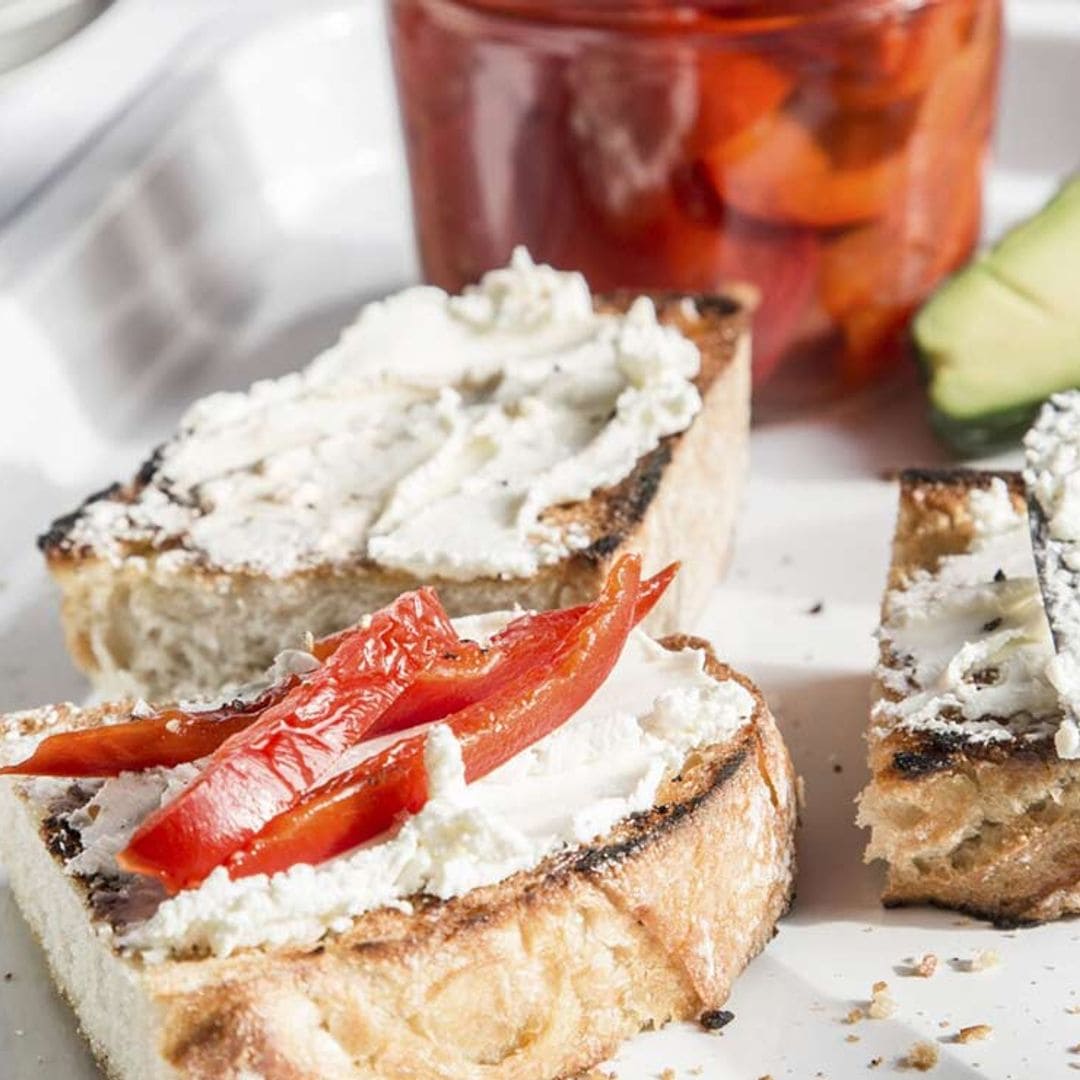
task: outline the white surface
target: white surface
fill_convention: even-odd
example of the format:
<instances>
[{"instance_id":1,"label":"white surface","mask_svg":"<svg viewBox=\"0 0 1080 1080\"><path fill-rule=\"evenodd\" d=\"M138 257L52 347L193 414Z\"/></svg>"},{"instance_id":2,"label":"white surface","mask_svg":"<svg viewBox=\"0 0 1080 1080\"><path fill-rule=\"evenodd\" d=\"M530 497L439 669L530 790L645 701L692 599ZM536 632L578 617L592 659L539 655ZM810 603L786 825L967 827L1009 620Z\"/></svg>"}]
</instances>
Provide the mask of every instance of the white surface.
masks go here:
<instances>
[{"instance_id":1,"label":"white surface","mask_svg":"<svg viewBox=\"0 0 1080 1080\"><path fill-rule=\"evenodd\" d=\"M94 142L120 112L161 81L162 73L175 65L178 56L225 28L258 25L286 11L311 7L307 0L112 0L110 6L89 24L48 51L0 76L0 225L21 209L43 183L62 171L87 144ZM124 163L122 148L117 147L115 166ZM55 20L49 29L75 30L71 24L57 28Z\"/></svg>"},{"instance_id":2,"label":"white surface","mask_svg":"<svg viewBox=\"0 0 1080 1080\"><path fill-rule=\"evenodd\" d=\"M120 118L71 175L57 183L0 237L0 477L4 497L0 549L0 708L83 694L61 646L53 596L31 542L36 531L89 490L129 471L195 394L289 369L333 338L363 296L388 291L412 275L405 190L373 8L356 2L346 15L321 14L275 28L223 54L220 35L202 36L146 98ZM851 801L864 779L863 740L875 626L896 496L881 470L941 460L927 432L918 387L905 384L805 420L759 428L753 439L753 474L734 568L701 626L723 657L759 680L783 724L808 792L798 903L778 937L740 980L730 1003L737 1019L718 1036L683 1027L641 1037L624 1049L617 1068L623 1078L654 1076L669 1065L683 1078L699 1067L714 1080L864 1076L869 1059L882 1055L881 1076L918 1037L938 1041L943 1061L932 1077L1018 1079L1071 1075L1068 1048L1080 1042L1080 1017L1066 1011L1078 998L1070 960L1080 928L1075 922L1005 934L942 912L881 910L876 870L863 868ZM1024 1L1007 77L1000 169L992 185L992 228L1033 206L1079 155L1073 110L1080 86L1074 4ZM0 890L0 985L0 1077L89 1080L97 1074L4 887ZM848 1027L840 1021L878 979L888 980L899 1006L895 1018ZM1001 953L1002 967L978 973L955 970L948 961L988 948ZM943 961L930 981L902 975L893 968L930 951ZM962 1024L993 1024L991 1041L964 1046L942 1042ZM155 136L148 163L111 185L113 169Z\"/></svg>"},{"instance_id":3,"label":"white surface","mask_svg":"<svg viewBox=\"0 0 1080 1080\"><path fill-rule=\"evenodd\" d=\"M15 67L45 52L74 33L98 14L103 6L101 0L7 0L6 4L0 4L0 73Z\"/></svg>"}]
</instances>

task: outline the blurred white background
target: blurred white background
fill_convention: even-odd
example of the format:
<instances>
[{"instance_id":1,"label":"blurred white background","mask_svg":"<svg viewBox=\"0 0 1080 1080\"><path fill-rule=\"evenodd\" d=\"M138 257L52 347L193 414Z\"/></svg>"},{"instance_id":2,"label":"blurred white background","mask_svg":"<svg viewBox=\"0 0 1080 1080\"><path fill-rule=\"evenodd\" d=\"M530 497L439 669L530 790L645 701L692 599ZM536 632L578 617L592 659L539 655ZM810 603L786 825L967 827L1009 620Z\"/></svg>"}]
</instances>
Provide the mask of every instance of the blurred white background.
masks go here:
<instances>
[{"instance_id":1,"label":"blurred white background","mask_svg":"<svg viewBox=\"0 0 1080 1080\"><path fill-rule=\"evenodd\" d=\"M43 180L96 135L102 125L152 85L193 39L222 23L255 26L290 10L302 11L308 5L299 0L33 0L0 0L0 228ZM55 35L60 43L21 65L6 70L18 55L30 54Z\"/></svg>"}]
</instances>

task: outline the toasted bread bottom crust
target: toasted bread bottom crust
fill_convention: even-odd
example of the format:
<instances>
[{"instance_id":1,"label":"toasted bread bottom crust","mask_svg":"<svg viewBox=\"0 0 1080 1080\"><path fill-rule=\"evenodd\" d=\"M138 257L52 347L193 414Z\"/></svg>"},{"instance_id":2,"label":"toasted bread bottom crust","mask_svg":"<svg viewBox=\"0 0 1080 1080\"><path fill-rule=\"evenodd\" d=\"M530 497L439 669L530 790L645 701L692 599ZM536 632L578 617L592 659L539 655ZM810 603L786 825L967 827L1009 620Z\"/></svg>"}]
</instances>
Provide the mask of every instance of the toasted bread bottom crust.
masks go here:
<instances>
[{"instance_id":1,"label":"toasted bread bottom crust","mask_svg":"<svg viewBox=\"0 0 1080 1080\"><path fill-rule=\"evenodd\" d=\"M871 781L860 797L859 823L873 830L865 859L887 862L887 881L882 900L888 906L924 903L957 910L1006 926L1031 925L1080 911L1080 763L1059 760L1049 739L992 744L928 732L910 732L872 725L870 733ZM935 570L942 556L967 550L973 528L967 502L971 490L986 487L996 474L1006 481L1018 506L1023 486L1019 475L952 470L948 472L908 472L902 477L899 513L888 588L900 588L915 570ZM888 698L888 692L878 684L873 699Z\"/></svg>"},{"instance_id":2,"label":"toasted bread bottom crust","mask_svg":"<svg viewBox=\"0 0 1080 1080\"><path fill-rule=\"evenodd\" d=\"M50 928L38 884L11 859L15 895L50 956L57 981L69 996L101 1061L120 1080L252 1080L416 1080L546 1080L574 1075L607 1058L622 1040L645 1028L721 1007L738 972L769 940L791 897L794 868L795 782L786 749L760 694L740 678L756 696L755 718L729 743L692 754L681 774L666 782L652 811L629 818L601 841L543 862L536 870L449 901L420 904L415 914L375 911L313 948L251 951L228 958L141 965L99 951L93 979L77 970L95 935L81 908L77 941ZM71 899L78 893L34 835L35 855ZM124 1000L125 1017L106 1023L101 1000ZM705 644L681 636L664 641L671 649ZM709 671L717 678L737 677L710 658ZM8 835L0 843L26 845Z\"/></svg>"}]
</instances>

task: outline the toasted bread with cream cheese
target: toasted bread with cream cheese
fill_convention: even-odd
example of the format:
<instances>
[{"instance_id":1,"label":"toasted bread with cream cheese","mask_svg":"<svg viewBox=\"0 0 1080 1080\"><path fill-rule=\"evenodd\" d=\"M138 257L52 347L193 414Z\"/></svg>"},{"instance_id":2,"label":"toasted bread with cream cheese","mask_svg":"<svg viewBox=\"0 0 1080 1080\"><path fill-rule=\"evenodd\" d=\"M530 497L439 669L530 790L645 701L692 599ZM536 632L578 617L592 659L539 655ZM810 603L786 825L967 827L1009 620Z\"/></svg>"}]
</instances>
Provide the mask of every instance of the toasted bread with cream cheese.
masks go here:
<instances>
[{"instance_id":1,"label":"toasted bread with cream cheese","mask_svg":"<svg viewBox=\"0 0 1080 1080\"><path fill-rule=\"evenodd\" d=\"M745 722L724 742L692 750L677 773L664 775L652 808L625 818L598 840L562 851L503 881L444 901L415 896L410 910L375 909L307 944L248 948L230 955L145 960L123 954L92 909L93 881L64 873L63 862L77 852L80 838L26 794L25 781L0 780L4 821L0 846L17 900L101 1065L114 1080L347 1080L428 1077L450 1080L545 1080L576 1075L608 1057L622 1040L644 1028L707 1014L724 1004L736 975L769 940L793 893L795 809L794 780L787 752L761 694L744 678L717 662L704 642L678 635L662 642L667 650L705 649L705 672L716 681L735 680L753 696ZM9 717L3 726L9 742L36 732L105 723L123 707L114 705L93 710L55 709Z\"/></svg>"},{"instance_id":2,"label":"toasted bread with cream cheese","mask_svg":"<svg viewBox=\"0 0 1080 1080\"><path fill-rule=\"evenodd\" d=\"M887 905L929 903L961 910L1005 926L1041 922L1080 911L1080 761L1059 758L1053 739L1061 718L1054 690L1044 672L1053 652L1030 549L1022 479L1017 473L907 471L901 478L899 514L880 633L880 656L869 736L872 780L860 797L859 822L872 830L866 859L884 859L889 873L883 899Z\"/></svg>"},{"instance_id":3,"label":"toasted bread with cream cheese","mask_svg":"<svg viewBox=\"0 0 1080 1080\"><path fill-rule=\"evenodd\" d=\"M594 596L614 558L628 549L643 553L647 573L680 558L683 571L647 625L656 633L690 625L728 563L735 517L747 464L750 376L748 306L728 296L687 297L655 296L660 322L680 329L698 348L702 360L695 380L703 405L686 430L662 438L619 483L595 489L586 499L545 509L542 524L580 537L573 550L526 576L478 575L464 580L388 569L357 553L336 561L322 560L280 575L218 565L209 557L176 561L188 538L172 536L165 543L124 541L107 554L81 538L80 529L89 513L120 512L149 490L166 511L191 496L176 493L160 475L160 453L146 462L133 480L95 495L75 512L57 520L39 542L61 591L66 638L73 658L104 696L132 695L161 700L214 691L246 680L265 667L279 649L297 644L305 633L319 635L349 623L420 583L435 584L451 615L521 606L540 610L584 601ZM623 294L595 300L596 310L626 313L635 298ZM261 542L257 524L236 545L254 550Z\"/></svg>"}]
</instances>

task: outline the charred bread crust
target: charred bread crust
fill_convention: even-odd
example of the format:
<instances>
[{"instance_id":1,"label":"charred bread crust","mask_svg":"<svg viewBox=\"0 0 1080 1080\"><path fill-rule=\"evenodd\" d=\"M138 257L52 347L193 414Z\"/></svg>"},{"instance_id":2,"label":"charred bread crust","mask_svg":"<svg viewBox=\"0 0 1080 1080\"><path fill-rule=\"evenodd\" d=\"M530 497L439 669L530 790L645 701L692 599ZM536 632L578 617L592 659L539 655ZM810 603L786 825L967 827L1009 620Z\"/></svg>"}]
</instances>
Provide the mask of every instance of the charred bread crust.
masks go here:
<instances>
[{"instance_id":1,"label":"charred bread crust","mask_svg":"<svg viewBox=\"0 0 1080 1080\"><path fill-rule=\"evenodd\" d=\"M124 488L119 482L115 482L87 496L76 509L55 519L46 531L38 536L36 541L37 547L50 559L70 547L70 534L86 508L97 502L109 499L126 498Z\"/></svg>"},{"instance_id":2,"label":"charred bread crust","mask_svg":"<svg viewBox=\"0 0 1080 1080\"><path fill-rule=\"evenodd\" d=\"M890 910L908 907L919 904L944 911L952 911L991 923L996 929L1003 930L1024 929L1043 924L1047 919L1010 914L994 907L982 906L974 903L958 902L946 902L931 896L915 899L900 895L891 895L887 894L882 897L882 906Z\"/></svg>"},{"instance_id":3,"label":"charred bread crust","mask_svg":"<svg viewBox=\"0 0 1080 1080\"><path fill-rule=\"evenodd\" d=\"M995 478L1003 479L1009 486L1012 491L1023 492L1023 481L1021 473L1014 471L998 471L974 469L963 467L950 468L909 468L901 470L899 477L902 489L913 492L925 492L929 490L942 489L954 492L958 489L965 491L976 489L987 490Z\"/></svg>"},{"instance_id":4,"label":"charred bread crust","mask_svg":"<svg viewBox=\"0 0 1080 1080\"><path fill-rule=\"evenodd\" d=\"M678 434L666 437L654 451L640 459L634 470L619 484L595 492L588 503L567 508L574 519L579 518L582 506L590 507L590 516L602 532L577 558L596 563L603 563L633 536L656 496L682 436ZM738 340L748 327L751 311L734 297L722 295L688 295L668 292L650 294L662 322L676 325L699 346L703 364L695 382L703 397L732 359ZM597 305L602 309L625 311L639 294L628 291L619 291L600 298ZM687 319L682 307L687 299L691 299L705 326Z\"/></svg>"},{"instance_id":5,"label":"charred bread crust","mask_svg":"<svg viewBox=\"0 0 1080 1080\"><path fill-rule=\"evenodd\" d=\"M546 517L556 522L567 518L590 525L596 535L590 547L567 558L587 564L601 563L627 539L643 519L658 490L681 434L666 437L656 450L642 458L631 474L618 484L598 490L586 501L552 509ZM703 396L734 358L737 343L750 324L749 306L728 295L651 294L662 322L677 326L699 346L703 363L695 382ZM105 499L131 503L157 476L164 447L159 445L141 465L130 483L114 483L88 497L75 510L56 518L36 542L51 566L59 568L95 557L94 552L74 546L72 532L87 506ZM597 310L624 311L641 293L619 292L596 297ZM128 544L128 555L147 555L167 550L167 546ZM682 307L687 299L692 301L701 318L691 321ZM299 574L327 573L326 567L316 566L295 571ZM219 568L205 561L201 568L208 573L218 572ZM357 558L353 565L375 567L368 560ZM234 575L248 572L241 568L228 570ZM165 488L166 496L176 497ZM340 565L329 572L341 571Z\"/></svg>"},{"instance_id":6,"label":"charred bread crust","mask_svg":"<svg viewBox=\"0 0 1080 1080\"><path fill-rule=\"evenodd\" d=\"M979 760L998 765L1006 765L1011 762L1052 763L1057 759L1052 742L1046 739L1030 742L1019 739L990 743L977 741L956 733L922 732L905 732L888 736L882 747L891 760L878 774L883 778L893 778L905 781L917 781L937 773L962 767L965 761Z\"/></svg>"},{"instance_id":7,"label":"charred bread crust","mask_svg":"<svg viewBox=\"0 0 1080 1080\"><path fill-rule=\"evenodd\" d=\"M962 733L891 729L871 724L869 758L872 780L860 797L860 822L873 830L867 858L887 861L887 883L881 900L888 907L927 903L988 920L1001 927L1029 926L1080 911L1080 818L1076 806L1080 793L1080 765L1058 759L1051 738L1018 736L994 742L969 738ZM1024 506L1024 485L1019 472L916 469L900 475L900 501L888 588L903 588L916 571L935 571L942 557L967 550L974 534L968 499L972 490L986 490L995 479L1005 481L1017 510ZM900 663L883 642L880 662L895 669ZM897 695L878 683L874 699L896 699Z\"/></svg>"},{"instance_id":8,"label":"charred bread crust","mask_svg":"<svg viewBox=\"0 0 1080 1080\"><path fill-rule=\"evenodd\" d=\"M902 588L913 573L920 570L935 571L942 556L965 551L971 542L973 525L966 498L972 490L986 490L995 478L1007 483L1014 503L1019 506L1023 500L1023 476L1014 472L993 472L954 468L941 470L915 469L902 471L899 478L900 498L888 584L889 589Z\"/></svg>"},{"instance_id":9,"label":"charred bread crust","mask_svg":"<svg viewBox=\"0 0 1080 1080\"><path fill-rule=\"evenodd\" d=\"M972 538L972 521L966 499L972 490L987 490L996 478L1006 482L1015 506L1023 507L1024 489L1021 473L956 469L908 469L900 473L900 500L888 588L902 588L916 571L935 571L942 557L966 550ZM912 782L945 770L963 767L965 761L985 761L996 764L1019 760L1035 762L1056 760L1053 746L1045 740L1031 741L1018 738L997 742L972 739L959 732L895 730L883 736L871 752L871 764L878 774ZM896 658L884 641L880 647L880 661L887 667L897 667ZM875 697L898 701L899 695L878 685Z\"/></svg>"},{"instance_id":10,"label":"charred bread crust","mask_svg":"<svg viewBox=\"0 0 1080 1080\"><path fill-rule=\"evenodd\" d=\"M665 782L654 809L630 818L593 845L550 858L533 870L446 902L421 897L413 915L385 909L359 917L350 930L307 947L247 950L228 958L180 960L146 966L116 958L136 978L158 1017L159 1053L173 1076L194 1080L235 1080L255 1074L270 1080L333 1080L439 1078L443 1080L540 1080L573 1076L607 1058L622 1040L644 1027L714 1012L724 1005L735 976L774 935L775 923L791 901L794 867L795 794L791 761L759 691L716 660L709 651L706 669L716 678L735 678L755 696L754 717L728 743L693 753L680 775ZM662 642L668 648L702 647L700 640L677 636Z\"/></svg>"}]
</instances>

